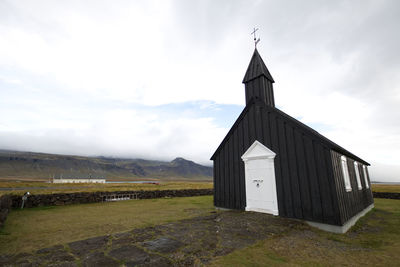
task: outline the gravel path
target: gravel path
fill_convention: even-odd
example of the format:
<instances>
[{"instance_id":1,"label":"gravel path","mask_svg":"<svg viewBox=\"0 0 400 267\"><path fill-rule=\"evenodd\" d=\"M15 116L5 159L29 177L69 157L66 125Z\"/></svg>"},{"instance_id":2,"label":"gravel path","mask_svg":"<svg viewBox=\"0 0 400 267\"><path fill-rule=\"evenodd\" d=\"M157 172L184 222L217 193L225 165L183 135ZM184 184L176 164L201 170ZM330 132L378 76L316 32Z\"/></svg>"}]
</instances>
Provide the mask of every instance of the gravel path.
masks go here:
<instances>
[{"instance_id":1,"label":"gravel path","mask_svg":"<svg viewBox=\"0 0 400 267\"><path fill-rule=\"evenodd\" d=\"M0 266L128 266L190 266L200 264L206 264L215 257L228 254L236 249L240 249L255 243L256 241L289 231L303 223L296 221L260 213L232 211L212 212L209 216L205 216L188 219L146 228L134 229L132 231L97 237L42 249L31 254L25 253L14 255L0 255Z\"/></svg>"}]
</instances>

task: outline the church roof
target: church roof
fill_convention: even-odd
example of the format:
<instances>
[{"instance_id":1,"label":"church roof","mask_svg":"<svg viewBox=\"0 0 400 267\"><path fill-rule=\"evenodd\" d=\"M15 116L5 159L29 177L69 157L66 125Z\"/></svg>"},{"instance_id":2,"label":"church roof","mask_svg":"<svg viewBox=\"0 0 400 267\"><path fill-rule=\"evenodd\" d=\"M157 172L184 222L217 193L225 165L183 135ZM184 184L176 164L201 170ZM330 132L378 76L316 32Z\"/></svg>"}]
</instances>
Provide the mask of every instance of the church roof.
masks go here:
<instances>
[{"instance_id":1,"label":"church roof","mask_svg":"<svg viewBox=\"0 0 400 267\"><path fill-rule=\"evenodd\" d=\"M262 59L257 50L258 49L255 49L252 57L242 83L246 83L261 76L265 76L268 80L274 83L274 81L270 73Z\"/></svg>"},{"instance_id":2,"label":"church roof","mask_svg":"<svg viewBox=\"0 0 400 267\"><path fill-rule=\"evenodd\" d=\"M364 164L369 166L370 164L345 149L327 138L319 133L315 130L292 117L277 108L266 105L264 102L256 98L252 98L246 106L226 136L212 156L210 160L213 160L217 154L227 141L244 117L248 115L248 112L252 106L258 106L262 107L264 112L271 112L276 114L281 119L291 124L302 131L309 134L313 139L319 141L329 148L336 151L357 161ZM257 117L261 119L261 115Z\"/></svg>"}]
</instances>

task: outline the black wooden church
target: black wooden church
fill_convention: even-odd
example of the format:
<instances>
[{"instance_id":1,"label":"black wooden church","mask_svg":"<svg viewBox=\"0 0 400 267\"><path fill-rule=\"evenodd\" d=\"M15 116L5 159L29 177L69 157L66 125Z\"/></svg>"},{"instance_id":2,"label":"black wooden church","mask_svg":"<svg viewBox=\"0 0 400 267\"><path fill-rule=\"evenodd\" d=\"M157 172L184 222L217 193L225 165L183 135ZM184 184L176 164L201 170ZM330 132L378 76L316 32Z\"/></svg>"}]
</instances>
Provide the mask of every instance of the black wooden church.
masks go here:
<instances>
[{"instance_id":1,"label":"black wooden church","mask_svg":"<svg viewBox=\"0 0 400 267\"><path fill-rule=\"evenodd\" d=\"M275 107L273 85L274 81L256 48L243 80L245 87L246 106L211 158L214 168L214 203L216 207L222 208L264 212L285 217L302 219L319 228L335 232L346 232L356 221L373 207L373 200L367 167L370 164L323 136L316 131L283 112Z\"/></svg>"}]
</instances>

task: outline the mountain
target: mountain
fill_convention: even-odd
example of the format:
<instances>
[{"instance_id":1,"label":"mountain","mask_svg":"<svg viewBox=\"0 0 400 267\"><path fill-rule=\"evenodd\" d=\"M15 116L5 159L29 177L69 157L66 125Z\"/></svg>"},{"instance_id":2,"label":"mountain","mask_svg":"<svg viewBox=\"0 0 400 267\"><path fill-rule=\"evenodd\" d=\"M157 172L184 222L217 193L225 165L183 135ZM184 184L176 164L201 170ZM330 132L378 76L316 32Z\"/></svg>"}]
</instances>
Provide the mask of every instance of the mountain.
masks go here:
<instances>
[{"instance_id":1,"label":"mountain","mask_svg":"<svg viewBox=\"0 0 400 267\"><path fill-rule=\"evenodd\" d=\"M0 179L15 180L19 179L40 180L47 180L53 176L57 177L61 175L68 176L90 175L93 177L104 177L108 180L140 180L144 179L177 180L211 180L213 174L212 167L203 166L192 161L179 157L170 162L140 159L130 159L106 157L90 157L63 155L41 153L0 150Z\"/></svg>"}]
</instances>

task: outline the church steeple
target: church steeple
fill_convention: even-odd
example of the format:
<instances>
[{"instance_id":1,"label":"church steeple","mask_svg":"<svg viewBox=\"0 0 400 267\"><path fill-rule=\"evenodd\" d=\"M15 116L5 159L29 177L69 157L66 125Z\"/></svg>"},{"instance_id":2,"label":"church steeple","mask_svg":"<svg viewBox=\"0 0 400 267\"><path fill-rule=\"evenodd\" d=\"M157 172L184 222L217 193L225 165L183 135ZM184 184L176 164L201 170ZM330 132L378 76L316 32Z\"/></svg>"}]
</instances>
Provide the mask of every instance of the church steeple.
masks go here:
<instances>
[{"instance_id":1,"label":"church steeple","mask_svg":"<svg viewBox=\"0 0 400 267\"><path fill-rule=\"evenodd\" d=\"M275 107L274 99L273 86L274 81L271 75L258 52L256 48L252 57L249 65L243 80L244 85L245 83L246 105L247 105L251 98L256 97L260 99L270 106Z\"/></svg>"}]
</instances>

